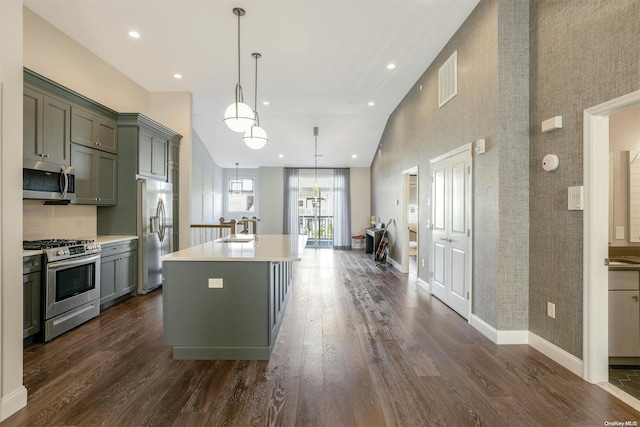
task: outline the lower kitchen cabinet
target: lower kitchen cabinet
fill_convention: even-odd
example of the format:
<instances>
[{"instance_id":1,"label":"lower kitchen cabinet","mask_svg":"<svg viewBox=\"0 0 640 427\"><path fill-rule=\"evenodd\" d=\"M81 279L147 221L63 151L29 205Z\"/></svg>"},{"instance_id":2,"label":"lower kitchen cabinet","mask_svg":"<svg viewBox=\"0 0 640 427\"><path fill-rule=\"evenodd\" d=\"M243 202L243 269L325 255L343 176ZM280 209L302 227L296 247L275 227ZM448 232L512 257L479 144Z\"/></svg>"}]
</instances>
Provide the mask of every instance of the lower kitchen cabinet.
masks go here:
<instances>
[{"instance_id":1,"label":"lower kitchen cabinet","mask_svg":"<svg viewBox=\"0 0 640 427\"><path fill-rule=\"evenodd\" d=\"M133 240L126 242L122 242L102 245L102 249L100 279L100 304L102 305L122 296L129 294L133 294L137 288L137 240Z\"/></svg>"},{"instance_id":2,"label":"lower kitchen cabinet","mask_svg":"<svg viewBox=\"0 0 640 427\"><path fill-rule=\"evenodd\" d=\"M23 338L27 338L39 332L41 327L41 255L37 255L23 258Z\"/></svg>"},{"instance_id":3,"label":"lower kitchen cabinet","mask_svg":"<svg viewBox=\"0 0 640 427\"><path fill-rule=\"evenodd\" d=\"M636 271L609 271L609 290L608 294L609 318L609 355L611 364L626 364L631 363L636 364L640 357L640 273Z\"/></svg>"}]
</instances>

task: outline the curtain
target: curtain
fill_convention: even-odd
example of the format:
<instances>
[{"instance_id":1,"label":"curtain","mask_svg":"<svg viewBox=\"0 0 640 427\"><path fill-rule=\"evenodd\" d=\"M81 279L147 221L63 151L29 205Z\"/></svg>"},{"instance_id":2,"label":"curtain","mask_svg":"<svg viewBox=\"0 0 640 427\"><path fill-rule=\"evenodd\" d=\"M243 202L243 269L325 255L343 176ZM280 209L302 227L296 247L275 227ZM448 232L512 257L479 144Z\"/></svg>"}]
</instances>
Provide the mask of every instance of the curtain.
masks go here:
<instances>
[{"instance_id":1,"label":"curtain","mask_svg":"<svg viewBox=\"0 0 640 427\"><path fill-rule=\"evenodd\" d=\"M350 170L347 168L334 170L333 184L334 198L334 249L351 249L351 233L350 180Z\"/></svg>"},{"instance_id":2,"label":"curtain","mask_svg":"<svg viewBox=\"0 0 640 427\"><path fill-rule=\"evenodd\" d=\"M298 235L300 231L299 230L298 201L299 199L299 169L291 168L284 168L284 214L283 233Z\"/></svg>"}]
</instances>

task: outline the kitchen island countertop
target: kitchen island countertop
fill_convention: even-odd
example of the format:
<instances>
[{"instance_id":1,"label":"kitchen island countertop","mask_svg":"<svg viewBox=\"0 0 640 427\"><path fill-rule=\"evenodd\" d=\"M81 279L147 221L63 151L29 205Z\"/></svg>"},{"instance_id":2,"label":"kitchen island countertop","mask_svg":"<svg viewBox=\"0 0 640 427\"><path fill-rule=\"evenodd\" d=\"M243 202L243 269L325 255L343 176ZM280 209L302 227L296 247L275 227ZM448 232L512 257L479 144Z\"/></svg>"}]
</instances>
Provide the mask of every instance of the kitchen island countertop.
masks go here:
<instances>
[{"instance_id":1,"label":"kitchen island countertop","mask_svg":"<svg viewBox=\"0 0 640 427\"><path fill-rule=\"evenodd\" d=\"M276 262L285 261L300 261L302 251L306 245L307 235L261 235L241 234L219 239L171 253L162 258L163 262L180 261L270 261ZM224 241L228 239L253 239L249 242L231 241Z\"/></svg>"}]
</instances>

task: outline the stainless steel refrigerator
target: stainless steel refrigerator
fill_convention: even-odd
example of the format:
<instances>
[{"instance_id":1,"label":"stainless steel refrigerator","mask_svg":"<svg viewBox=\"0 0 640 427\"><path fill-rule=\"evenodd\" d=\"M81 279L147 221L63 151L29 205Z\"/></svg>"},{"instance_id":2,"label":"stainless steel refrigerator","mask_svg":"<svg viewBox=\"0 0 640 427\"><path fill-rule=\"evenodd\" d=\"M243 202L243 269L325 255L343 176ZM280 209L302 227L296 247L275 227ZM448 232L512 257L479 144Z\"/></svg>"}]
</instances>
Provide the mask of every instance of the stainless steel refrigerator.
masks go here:
<instances>
[{"instance_id":1,"label":"stainless steel refrigerator","mask_svg":"<svg viewBox=\"0 0 640 427\"><path fill-rule=\"evenodd\" d=\"M140 258L139 267L138 294L145 294L161 285L163 278L161 257L172 252L173 217L172 212L172 185L166 182L151 180L138 180L138 203L137 210L139 214L138 219L139 254Z\"/></svg>"}]
</instances>

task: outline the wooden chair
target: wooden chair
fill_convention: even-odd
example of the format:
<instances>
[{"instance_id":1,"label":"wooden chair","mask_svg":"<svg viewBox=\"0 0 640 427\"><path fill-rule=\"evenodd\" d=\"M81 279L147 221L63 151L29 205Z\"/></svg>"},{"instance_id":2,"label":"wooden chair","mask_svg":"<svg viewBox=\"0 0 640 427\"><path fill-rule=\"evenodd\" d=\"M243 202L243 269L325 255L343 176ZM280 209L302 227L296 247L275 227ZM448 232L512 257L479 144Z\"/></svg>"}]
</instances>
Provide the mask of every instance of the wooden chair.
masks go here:
<instances>
[{"instance_id":1,"label":"wooden chair","mask_svg":"<svg viewBox=\"0 0 640 427\"><path fill-rule=\"evenodd\" d=\"M222 217L220 224L191 224L191 245L197 245L235 234L236 230L236 221L232 220L228 222L224 222Z\"/></svg>"}]
</instances>

